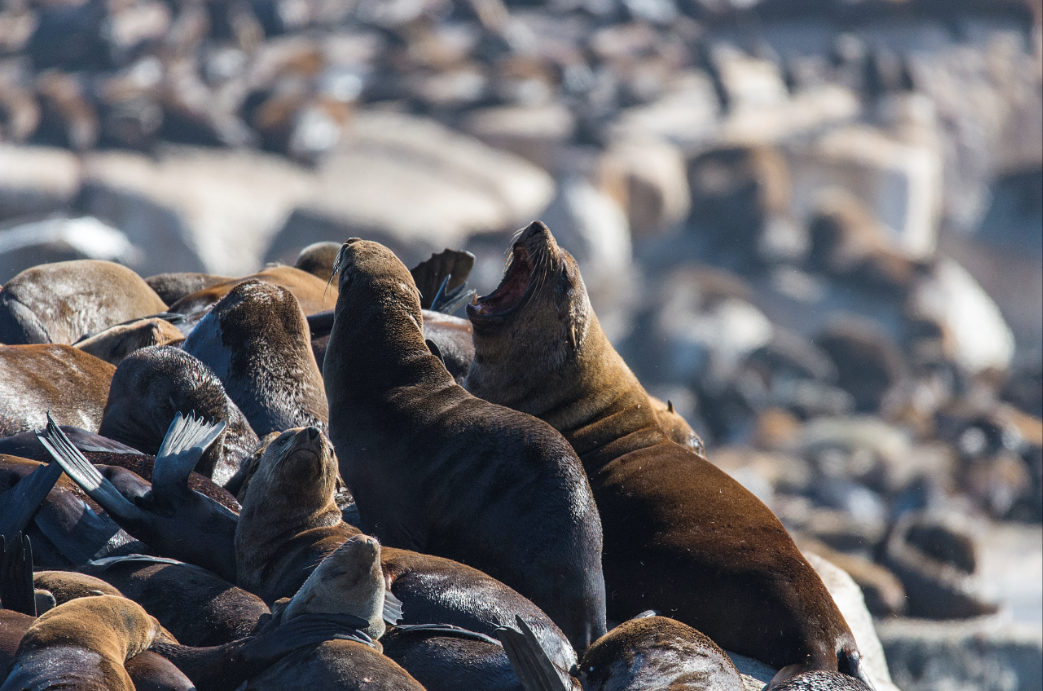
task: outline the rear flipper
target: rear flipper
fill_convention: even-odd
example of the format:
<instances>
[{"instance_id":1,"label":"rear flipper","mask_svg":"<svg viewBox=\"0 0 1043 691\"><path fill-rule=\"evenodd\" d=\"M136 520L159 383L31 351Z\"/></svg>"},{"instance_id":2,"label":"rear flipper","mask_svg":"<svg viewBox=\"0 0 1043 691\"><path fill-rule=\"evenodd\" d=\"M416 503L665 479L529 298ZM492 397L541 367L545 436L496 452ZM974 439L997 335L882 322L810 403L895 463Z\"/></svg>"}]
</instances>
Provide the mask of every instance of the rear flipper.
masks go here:
<instances>
[{"instance_id":1,"label":"rear flipper","mask_svg":"<svg viewBox=\"0 0 1043 691\"><path fill-rule=\"evenodd\" d=\"M526 691L569 691L572 687L561 679L547 652L538 641L531 629L520 616L515 615L518 629L511 627L499 627L494 633L501 643L512 667Z\"/></svg>"},{"instance_id":2,"label":"rear flipper","mask_svg":"<svg viewBox=\"0 0 1043 691\"><path fill-rule=\"evenodd\" d=\"M0 562L0 598L4 608L35 617L37 613L33 575L32 551L29 538L19 532L10 541L0 537L0 546L3 552Z\"/></svg>"},{"instance_id":3,"label":"rear flipper","mask_svg":"<svg viewBox=\"0 0 1043 691\"><path fill-rule=\"evenodd\" d=\"M153 494L161 495L178 491L188 491L188 477L208 447L220 436L227 424L223 421L208 423L192 414L187 417L178 412L169 427L155 459L152 481Z\"/></svg>"},{"instance_id":4,"label":"rear flipper","mask_svg":"<svg viewBox=\"0 0 1043 691\"><path fill-rule=\"evenodd\" d=\"M403 603L388 588L385 593L382 617L385 622L390 625L397 625L403 618Z\"/></svg>"},{"instance_id":5,"label":"rear flipper","mask_svg":"<svg viewBox=\"0 0 1043 691\"><path fill-rule=\"evenodd\" d=\"M39 467L28 476L22 479L0 497L0 534L9 541L15 539L16 535L24 531L39 507L45 500L48 494L62 474L62 468L57 464L47 464Z\"/></svg>"},{"instance_id":6,"label":"rear flipper","mask_svg":"<svg viewBox=\"0 0 1043 691\"><path fill-rule=\"evenodd\" d=\"M41 443L70 478L75 482L96 502L115 517L136 524L142 521L142 511L119 493L116 489L67 438L48 413L47 418L48 422L44 431L37 431L37 435Z\"/></svg>"}]
</instances>

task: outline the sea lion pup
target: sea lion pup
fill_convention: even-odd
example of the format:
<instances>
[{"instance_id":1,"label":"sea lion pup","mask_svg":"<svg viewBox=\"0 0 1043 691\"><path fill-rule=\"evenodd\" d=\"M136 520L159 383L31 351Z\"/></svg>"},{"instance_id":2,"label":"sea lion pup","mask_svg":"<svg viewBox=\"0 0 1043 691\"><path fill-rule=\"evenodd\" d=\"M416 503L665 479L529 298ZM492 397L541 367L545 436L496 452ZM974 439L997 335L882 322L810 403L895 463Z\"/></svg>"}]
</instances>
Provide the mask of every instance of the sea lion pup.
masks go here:
<instances>
[{"instance_id":1,"label":"sea lion pup","mask_svg":"<svg viewBox=\"0 0 1043 691\"><path fill-rule=\"evenodd\" d=\"M226 548L234 538L237 522L237 514L210 498L188 488L188 476L201 455L223 430L225 423L209 424L192 416L182 417L179 412L172 422L156 457L151 488L145 492L134 491L131 502L72 445L61 430L50 419L45 430L36 432L40 441L69 477L79 485L128 532L152 546L162 554L197 564L230 581L236 577L235 552Z\"/></svg>"},{"instance_id":2,"label":"sea lion pup","mask_svg":"<svg viewBox=\"0 0 1043 691\"><path fill-rule=\"evenodd\" d=\"M600 521L580 464L566 442L547 425L522 414L475 398L457 385L440 360L429 352L422 333L420 300L409 272L391 251L377 243L352 239L345 243L338 260L341 290L324 369L325 386L334 414L330 431L343 477L358 505L364 531L371 531L389 545L433 553L474 566L528 597L561 627L575 647L582 649L605 632Z\"/></svg>"},{"instance_id":3,"label":"sea lion pup","mask_svg":"<svg viewBox=\"0 0 1043 691\"><path fill-rule=\"evenodd\" d=\"M232 277L190 272L172 272L155 275L144 279L147 283L167 305L173 305L181 298L214 285L234 280Z\"/></svg>"},{"instance_id":4,"label":"sea lion pup","mask_svg":"<svg viewBox=\"0 0 1043 691\"><path fill-rule=\"evenodd\" d=\"M132 270L112 262L93 260L76 260L40 265L26 270L11 279L0 291L0 342L11 345L42 343L71 344L83 334L94 332L125 321L166 311L167 306L151 288Z\"/></svg>"},{"instance_id":5,"label":"sea lion pup","mask_svg":"<svg viewBox=\"0 0 1043 691\"><path fill-rule=\"evenodd\" d=\"M494 293L468 306L477 352L466 382L471 393L543 418L563 434L582 459L602 518L606 545L604 563L611 617L623 620L651 606L703 632L723 648L761 660L778 669L793 665L803 670L838 670L865 680L854 638L825 586L771 511L739 484L700 455L670 440L658 423L653 405L639 382L607 340L590 305L577 264L569 254L558 247L546 226L536 221L520 234L500 285Z\"/></svg>"},{"instance_id":6,"label":"sea lion pup","mask_svg":"<svg viewBox=\"0 0 1043 691\"><path fill-rule=\"evenodd\" d=\"M328 421L328 408L321 375L311 351L309 329L302 309L289 290L257 280L248 280L234 286L198 324L184 344L184 350L206 364L222 382L228 395L244 414L255 432L260 435L295 427L314 425L325 431Z\"/></svg>"},{"instance_id":7,"label":"sea lion pup","mask_svg":"<svg viewBox=\"0 0 1043 691\"><path fill-rule=\"evenodd\" d=\"M170 311L188 315L207 310L224 298L239 284L249 281L256 281L279 287L291 293L298 301L305 314L310 314L328 309L335 303L337 295L336 287L328 285L329 276L323 279L311 273L293 267L283 266L271 266L254 274L239 278L231 278L186 295L170 306Z\"/></svg>"},{"instance_id":8,"label":"sea lion pup","mask_svg":"<svg viewBox=\"0 0 1043 691\"><path fill-rule=\"evenodd\" d=\"M335 499L337 464L330 444L320 435L313 435L307 430L288 430L269 446L258 462L258 469L245 495L235 541L240 585L250 588L270 602L296 593L312 569L340 545L360 533L359 529L342 521ZM511 624L516 613L526 617L556 666L565 673L576 662L575 654L564 634L542 610L510 588L480 571L448 559L382 546L380 556L388 593L393 593L402 603L402 625L447 624L490 636L498 627Z\"/></svg>"},{"instance_id":9,"label":"sea lion pup","mask_svg":"<svg viewBox=\"0 0 1043 691\"><path fill-rule=\"evenodd\" d=\"M121 597L104 595L72 600L41 615L28 629L22 639L6 680L0 690L77 688L110 691L134 691L135 687L124 666L126 661L149 648L156 641L168 637L158 622L136 603Z\"/></svg>"},{"instance_id":10,"label":"sea lion pup","mask_svg":"<svg viewBox=\"0 0 1043 691\"><path fill-rule=\"evenodd\" d=\"M5 437L44 426L48 410L63 424L73 425L92 431L98 431L115 367L89 354L68 345L20 345L16 346L0 346L0 422L0 437Z\"/></svg>"},{"instance_id":11,"label":"sea lion pup","mask_svg":"<svg viewBox=\"0 0 1043 691\"><path fill-rule=\"evenodd\" d=\"M200 459L195 470L222 486L237 472L243 460L248 457L259 444L258 437L242 412L227 394L220 380L206 365L193 355L173 346L154 346L132 353L122 362L113 375L99 433L149 454L157 453L170 421L176 413L187 414L191 411L200 416L226 422L226 429Z\"/></svg>"},{"instance_id":12,"label":"sea lion pup","mask_svg":"<svg viewBox=\"0 0 1043 691\"><path fill-rule=\"evenodd\" d=\"M744 691L743 680L728 655L706 636L682 623L648 611L619 625L592 645L574 669L575 676L563 678L555 672L529 626L521 617L516 617L517 627L506 627L496 631L526 691L569 691L578 687L585 691L640 691L644 689L669 689L673 691Z\"/></svg>"},{"instance_id":13,"label":"sea lion pup","mask_svg":"<svg viewBox=\"0 0 1043 691\"><path fill-rule=\"evenodd\" d=\"M78 340L72 345L78 349L91 354L117 367L130 354L142 348L159 345L176 345L184 341L184 336L177 327L162 318L155 317L135 321L110 327L96 334Z\"/></svg>"}]
</instances>

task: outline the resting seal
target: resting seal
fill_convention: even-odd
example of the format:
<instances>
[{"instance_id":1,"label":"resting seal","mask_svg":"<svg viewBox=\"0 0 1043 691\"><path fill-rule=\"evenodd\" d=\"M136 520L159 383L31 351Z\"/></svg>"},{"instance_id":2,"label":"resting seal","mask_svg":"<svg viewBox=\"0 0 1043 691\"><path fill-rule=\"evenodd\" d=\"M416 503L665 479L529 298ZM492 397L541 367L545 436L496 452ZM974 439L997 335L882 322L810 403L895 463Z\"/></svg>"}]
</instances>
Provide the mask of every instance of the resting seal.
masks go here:
<instances>
[{"instance_id":1,"label":"resting seal","mask_svg":"<svg viewBox=\"0 0 1043 691\"><path fill-rule=\"evenodd\" d=\"M330 432L343 477L358 505L363 528L388 545L432 553L469 564L516 589L549 614L579 650L605 632L600 523L582 468L568 444L550 427L530 417L470 396L425 345L419 296L408 270L387 247L355 238L344 244L339 257L340 293L324 367L324 381L332 413Z\"/></svg>"},{"instance_id":2,"label":"resting seal","mask_svg":"<svg viewBox=\"0 0 1043 691\"><path fill-rule=\"evenodd\" d=\"M0 291L0 342L11 345L42 343L71 344L84 334L95 332L126 321L163 312L168 307L151 288L132 270L112 262L93 260L76 260L42 265L27 269L10 280Z\"/></svg>"},{"instance_id":3,"label":"resting seal","mask_svg":"<svg viewBox=\"0 0 1043 691\"><path fill-rule=\"evenodd\" d=\"M96 431L102 420L102 415L115 369L113 365L68 345L49 345L0 346L0 437L6 437L45 426L48 410L59 423Z\"/></svg>"},{"instance_id":4,"label":"resting seal","mask_svg":"<svg viewBox=\"0 0 1043 691\"><path fill-rule=\"evenodd\" d=\"M247 281L257 281L280 287L290 293L295 297L306 314L310 314L328 309L336 302L337 292L333 286L328 286L328 278L322 279L310 272L287 266L273 266L243 278L230 278L184 296L170 306L170 311L185 314L190 314L204 311L220 301L238 285Z\"/></svg>"},{"instance_id":5,"label":"resting seal","mask_svg":"<svg viewBox=\"0 0 1043 691\"><path fill-rule=\"evenodd\" d=\"M546 226L536 221L520 234L498 290L466 308L473 325L476 354L466 382L473 394L540 417L560 431L582 459L602 518L605 540L604 565L611 617L623 620L652 607L701 631L725 649L753 657L777 668L836 670L864 677L855 640L831 596L773 513L751 493L696 452L671 441L658 422L655 409L641 385L606 338L591 307L577 264L554 240Z\"/></svg>"},{"instance_id":6,"label":"resting seal","mask_svg":"<svg viewBox=\"0 0 1043 691\"><path fill-rule=\"evenodd\" d=\"M244 414L257 435L302 426L315 425L325 430L328 420L328 408L320 373L311 349L308 325L298 302L287 289L257 280L249 280L235 285L197 325L184 344L184 350L206 364L221 381L228 395Z\"/></svg>"},{"instance_id":7,"label":"resting seal","mask_svg":"<svg viewBox=\"0 0 1043 691\"><path fill-rule=\"evenodd\" d=\"M100 434L149 454L157 453L171 420L179 412L186 415L192 412L206 419L212 418L226 423L225 430L215 443L204 453L195 470L222 486L237 472L241 463L260 444L257 435L238 406L228 396L222 383L212 371L196 357L178 348L170 346L157 346L143 349L128 356L119 366L112 377L108 398L99 429Z\"/></svg>"},{"instance_id":8,"label":"resting seal","mask_svg":"<svg viewBox=\"0 0 1043 691\"><path fill-rule=\"evenodd\" d=\"M171 344L176 345L184 341L184 337L179 329L169 322L160 318L148 318L114 326L93 335L80 339L73 344L75 348L91 354L115 366L119 365L122 360L135 351L150 346Z\"/></svg>"}]
</instances>

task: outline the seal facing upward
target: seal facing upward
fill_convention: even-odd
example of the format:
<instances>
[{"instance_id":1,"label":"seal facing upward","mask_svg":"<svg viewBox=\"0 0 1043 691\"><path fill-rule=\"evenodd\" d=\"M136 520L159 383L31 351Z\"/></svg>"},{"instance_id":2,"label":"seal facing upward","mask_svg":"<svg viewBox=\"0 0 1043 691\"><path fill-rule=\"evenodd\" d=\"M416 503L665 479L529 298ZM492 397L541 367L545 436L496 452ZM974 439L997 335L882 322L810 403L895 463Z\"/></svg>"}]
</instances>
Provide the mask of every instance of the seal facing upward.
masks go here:
<instances>
[{"instance_id":1,"label":"seal facing upward","mask_svg":"<svg viewBox=\"0 0 1043 691\"><path fill-rule=\"evenodd\" d=\"M696 628L725 649L759 659L777 668L836 670L862 676L855 640L827 589L772 512L752 494L689 447L674 442L660 424L660 411L607 339L592 309L576 261L558 246L546 226L536 221L519 235L500 287L492 294L467 307L474 329L475 356L467 378L468 389L477 396L535 415L559 430L574 448L585 466L602 520L605 540L604 565L611 617L624 620L650 607Z\"/></svg>"},{"instance_id":2,"label":"seal facing upward","mask_svg":"<svg viewBox=\"0 0 1043 691\"><path fill-rule=\"evenodd\" d=\"M364 531L380 538L383 544L442 556L478 568L529 598L557 623L577 648L583 649L605 632L600 521L581 465L566 441L549 426L529 416L477 399L461 388L425 343L419 295L409 271L390 250L376 243L353 239L344 244L338 259L340 291L323 373L330 409L330 435L336 449L342 476L358 505Z\"/></svg>"}]
</instances>

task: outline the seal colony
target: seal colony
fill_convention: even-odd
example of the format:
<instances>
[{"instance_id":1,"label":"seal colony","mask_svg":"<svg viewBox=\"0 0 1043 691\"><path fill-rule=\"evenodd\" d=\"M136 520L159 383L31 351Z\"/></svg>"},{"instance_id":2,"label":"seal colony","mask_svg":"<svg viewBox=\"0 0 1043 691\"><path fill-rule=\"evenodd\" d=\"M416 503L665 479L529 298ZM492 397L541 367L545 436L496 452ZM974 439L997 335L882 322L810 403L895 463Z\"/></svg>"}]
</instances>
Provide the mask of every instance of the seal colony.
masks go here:
<instances>
[{"instance_id":1,"label":"seal colony","mask_svg":"<svg viewBox=\"0 0 1043 691\"><path fill-rule=\"evenodd\" d=\"M0 688L49 687L77 676L102 689L162 688L211 690L316 688L501 691L591 691L640 688L739 689L743 683L723 649L747 655L780 669L770 688L870 689L852 634L828 592L770 510L705 459L702 442L669 402L650 397L603 335L575 263L540 222L520 232L497 290L468 304L466 321L448 315L465 300L473 255L448 249L409 271L384 245L356 239L307 247L294 267L273 267L240 279L199 274L164 274L147 280L100 261L39 266L9 282L0 296L0 332L19 345L0 345L0 453L0 510L0 534L7 543L0 560L0 647L8 676ZM80 304L90 282L112 292L96 305Z\"/></svg>"}]
</instances>

